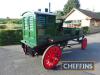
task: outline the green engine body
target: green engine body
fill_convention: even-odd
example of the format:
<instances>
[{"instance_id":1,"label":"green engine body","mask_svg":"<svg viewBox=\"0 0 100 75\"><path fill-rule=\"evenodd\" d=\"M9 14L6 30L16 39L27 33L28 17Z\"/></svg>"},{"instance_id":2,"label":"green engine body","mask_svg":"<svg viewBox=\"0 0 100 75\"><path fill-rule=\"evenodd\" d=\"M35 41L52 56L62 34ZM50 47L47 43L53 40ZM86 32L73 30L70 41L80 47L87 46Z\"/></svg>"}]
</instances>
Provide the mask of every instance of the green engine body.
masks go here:
<instances>
[{"instance_id":1,"label":"green engine body","mask_svg":"<svg viewBox=\"0 0 100 75\"><path fill-rule=\"evenodd\" d=\"M76 32L80 30L76 28L71 29L73 28L63 28L63 32L62 30L62 26L61 25L63 24L59 23L56 23L56 15L52 13L44 12L46 13L38 12L26 12L22 14L23 18L22 17L23 22L22 26L23 36L23 40L21 40L21 42L27 45L32 48L33 48L40 45L46 44L48 42L47 39L50 38L59 39L57 40L66 38L70 37L69 38L73 36L73 35L78 36L79 36L78 32Z\"/></svg>"}]
</instances>

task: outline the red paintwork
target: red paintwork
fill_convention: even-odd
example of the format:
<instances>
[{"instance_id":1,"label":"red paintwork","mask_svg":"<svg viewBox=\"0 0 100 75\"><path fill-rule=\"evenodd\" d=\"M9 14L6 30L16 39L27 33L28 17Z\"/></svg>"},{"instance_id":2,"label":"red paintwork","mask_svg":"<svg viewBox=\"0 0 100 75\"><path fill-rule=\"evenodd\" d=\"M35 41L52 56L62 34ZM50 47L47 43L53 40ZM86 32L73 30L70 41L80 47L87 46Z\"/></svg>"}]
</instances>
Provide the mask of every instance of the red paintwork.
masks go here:
<instances>
[{"instance_id":1,"label":"red paintwork","mask_svg":"<svg viewBox=\"0 0 100 75\"><path fill-rule=\"evenodd\" d=\"M60 60L62 53L61 48L58 46L51 46L49 47L48 47L45 53L43 60L43 65L45 69L51 69L55 67L58 63Z\"/></svg>"},{"instance_id":2,"label":"red paintwork","mask_svg":"<svg viewBox=\"0 0 100 75\"><path fill-rule=\"evenodd\" d=\"M85 38L82 40L82 44L80 45L82 45L82 49L85 49L87 46L87 38Z\"/></svg>"}]
</instances>

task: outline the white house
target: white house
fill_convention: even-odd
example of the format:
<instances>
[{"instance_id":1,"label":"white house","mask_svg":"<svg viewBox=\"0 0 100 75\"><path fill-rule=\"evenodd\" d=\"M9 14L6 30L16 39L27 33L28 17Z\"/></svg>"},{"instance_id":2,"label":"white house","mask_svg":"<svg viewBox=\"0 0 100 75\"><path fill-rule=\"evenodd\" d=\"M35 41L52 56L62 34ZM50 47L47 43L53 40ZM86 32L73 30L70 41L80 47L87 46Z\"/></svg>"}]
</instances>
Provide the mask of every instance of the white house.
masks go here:
<instances>
[{"instance_id":1,"label":"white house","mask_svg":"<svg viewBox=\"0 0 100 75\"><path fill-rule=\"evenodd\" d=\"M79 27L79 28L88 26L90 30L90 33L99 32L100 30L100 14L96 12L88 11L89 10L77 9L75 8L71 10L67 15L63 16L64 20L63 27Z\"/></svg>"}]
</instances>

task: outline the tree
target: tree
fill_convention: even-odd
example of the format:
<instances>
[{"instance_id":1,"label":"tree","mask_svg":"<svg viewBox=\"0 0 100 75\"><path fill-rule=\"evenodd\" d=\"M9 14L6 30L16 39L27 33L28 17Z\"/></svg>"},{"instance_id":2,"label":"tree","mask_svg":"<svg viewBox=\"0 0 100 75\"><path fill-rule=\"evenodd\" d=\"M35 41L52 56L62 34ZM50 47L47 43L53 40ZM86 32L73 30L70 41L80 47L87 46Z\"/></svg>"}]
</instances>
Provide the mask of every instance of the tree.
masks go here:
<instances>
[{"instance_id":1,"label":"tree","mask_svg":"<svg viewBox=\"0 0 100 75\"><path fill-rule=\"evenodd\" d=\"M57 18L59 18L65 14L62 13L64 12L59 10L57 11L56 12Z\"/></svg>"},{"instance_id":2,"label":"tree","mask_svg":"<svg viewBox=\"0 0 100 75\"><path fill-rule=\"evenodd\" d=\"M68 1L64 6L63 11L64 15L65 15L70 12L73 8L80 8L80 5L79 0L68 0Z\"/></svg>"}]
</instances>

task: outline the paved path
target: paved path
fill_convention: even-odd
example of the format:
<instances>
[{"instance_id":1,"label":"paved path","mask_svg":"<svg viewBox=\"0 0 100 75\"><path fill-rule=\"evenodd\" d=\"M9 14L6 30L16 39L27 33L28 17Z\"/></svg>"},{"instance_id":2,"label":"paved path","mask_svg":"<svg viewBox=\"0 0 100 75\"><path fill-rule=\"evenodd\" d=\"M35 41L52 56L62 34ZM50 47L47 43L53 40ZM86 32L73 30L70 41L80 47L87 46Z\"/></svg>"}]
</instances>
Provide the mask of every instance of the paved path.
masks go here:
<instances>
[{"instance_id":1,"label":"paved path","mask_svg":"<svg viewBox=\"0 0 100 75\"><path fill-rule=\"evenodd\" d=\"M59 67L58 69L50 70L45 70L42 66L41 61L41 57L43 56L34 57L34 58L30 56L25 56L20 45L6 46L0 47L0 75L100 75L100 33L95 34L91 35L90 35L86 38L88 38L88 46L86 50L82 50L80 49L80 45L74 46L72 48L68 48L64 49L61 61L66 61L64 60L69 61L73 60L78 61L78 60L87 61L95 61L95 66L96 66L94 71L71 71L63 70L59 70Z\"/></svg>"}]
</instances>

